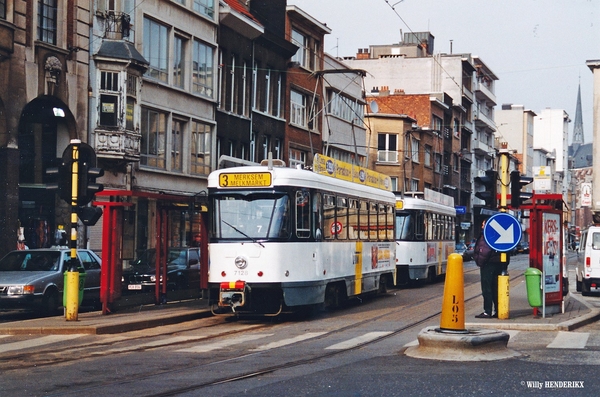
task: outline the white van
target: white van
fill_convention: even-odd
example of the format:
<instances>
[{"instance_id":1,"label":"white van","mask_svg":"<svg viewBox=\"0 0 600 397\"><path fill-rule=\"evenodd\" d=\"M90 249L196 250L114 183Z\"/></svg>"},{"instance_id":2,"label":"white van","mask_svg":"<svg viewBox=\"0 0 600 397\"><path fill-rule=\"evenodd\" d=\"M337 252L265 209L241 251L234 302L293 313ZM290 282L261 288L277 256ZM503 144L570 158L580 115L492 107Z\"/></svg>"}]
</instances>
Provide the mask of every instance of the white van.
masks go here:
<instances>
[{"instance_id":1,"label":"white van","mask_svg":"<svg viewBox=\"0 0 600 397\"><path fill-rule=\"evenodd\" d=\"M580 244L577 250L578 257L576 269L576 290L584 295L588 295L592 290L596 290L600 291L600 226L592 226L581 232Z\"/></svg>"}]
</instances>

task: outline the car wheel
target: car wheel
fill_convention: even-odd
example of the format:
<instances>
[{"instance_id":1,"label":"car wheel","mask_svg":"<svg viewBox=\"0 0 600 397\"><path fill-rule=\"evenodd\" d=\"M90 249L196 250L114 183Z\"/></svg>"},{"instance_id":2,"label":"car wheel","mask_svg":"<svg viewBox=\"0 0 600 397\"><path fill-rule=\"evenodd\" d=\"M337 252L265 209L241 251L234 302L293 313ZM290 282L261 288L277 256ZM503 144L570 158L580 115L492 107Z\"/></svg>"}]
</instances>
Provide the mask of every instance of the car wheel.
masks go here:
<instances>
[{"instance_id":1,"label":"car wheel","mask_svg":"<svg viewBox=\"0 0 600 397\"><path fill-rule=\"evenodd\" d=\"M576 290L577 292L581 292L582 286L582 282L577 279L576 280Z\"/></svg>"},{"instance_id":2,"label":"car wheel","mask_svg":"<svg viewBox=\"0 0 600 397\"><path fill-rule=\"evenodd\" d=\"M581 284L581 292L582 296L587 296L590 294L590 290L589 286L586 282L582 280Z\"/></svg>"},{"instance_id":3,"label":"car wheel","mask_svg":"<svg viewBox=\"0 0 600 397\"><path fill-rule=\"evenodd\" d=\"M46 291L43 297L42 302L42 310L44 314L49 315L55 314L58 310L59 302L58 292L56 290Z\"/></svg>"}]
</instances>

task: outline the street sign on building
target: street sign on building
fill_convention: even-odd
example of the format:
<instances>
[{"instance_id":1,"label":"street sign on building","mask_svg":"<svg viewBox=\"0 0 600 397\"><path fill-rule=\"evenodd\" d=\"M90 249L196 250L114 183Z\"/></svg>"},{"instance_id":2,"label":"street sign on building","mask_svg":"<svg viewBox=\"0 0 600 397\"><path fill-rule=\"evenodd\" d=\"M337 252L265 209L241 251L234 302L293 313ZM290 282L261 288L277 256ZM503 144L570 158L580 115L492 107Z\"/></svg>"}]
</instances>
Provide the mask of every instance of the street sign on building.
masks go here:
<instances>
[{"instance_id":1,"label":"street sign on building","mask_svg":"<svg viewBox=\"0 0 600 397\"><path fill-rule=\"evenodd\" d=\"M552 189L551 171L551 167L541 166L534 166L533 168L534 187L533 187L536 192L549 191Z\"/></svg>"},{"instance_id":2,"label":"street sign on building","mask_svg":"<svg viewBox=\"0 0 600 397\"><path fill-rule=\"evenodd\" d=\"M483 232L484 237L488 245L493 249L500 252L507 252L513 249L520 242L522 235L522 229L518 220L513 216L507 213L497 213L488 219L484 227Z\"/></svg>"},{"instance_id":3,"label":"street sign on building","mask_svg":"<svg viewBox=\"0 0 600 397\"><path fill-rule=\"evenodd\" d=\"M592 203L592 184L590 183L582 183L581 186L581 206L584 207L591 207Z\"/></svg>"}]
</instances>

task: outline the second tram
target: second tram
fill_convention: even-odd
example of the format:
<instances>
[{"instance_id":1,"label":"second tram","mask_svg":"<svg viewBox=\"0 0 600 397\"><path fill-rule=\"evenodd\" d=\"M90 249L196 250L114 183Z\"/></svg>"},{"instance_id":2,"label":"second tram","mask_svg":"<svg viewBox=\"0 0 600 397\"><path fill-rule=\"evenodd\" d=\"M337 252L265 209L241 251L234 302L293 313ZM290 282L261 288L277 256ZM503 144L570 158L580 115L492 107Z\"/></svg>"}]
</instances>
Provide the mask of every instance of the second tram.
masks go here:
<instances>
[{"instance_id":1,"label":"second tram","mask_svg":"<svg viewBox=\"0 0 600 397\"><path fill-rule=\"evenodd\" d=\"M310 171L290 168L266 166L245 166L214 171L208 178L211 219L209 247L209 300L214 312L271 315L321 304L333 308L347 298L369 292L381 292L395 284L395 264L394 220L395 196L391 191L334 178Z\"/></svg>"},{"instance_id":2,"label":"second tram","mask_svg":"<svg viewBox=\"0 0 600 397\"><path fill-rule=\"evenodd\" d=\"M402 286L414 281L422 280L428 282L433 282L439 277L445 275L448 256L455 251L455 237L456 211L451 200L442 200L434 201L433 197L452 198L447 196L428 191L432 198L421 195L410 196L406 195L398 195L396 205L396 252L397 285Z\"/></svg>"}]
</instances>

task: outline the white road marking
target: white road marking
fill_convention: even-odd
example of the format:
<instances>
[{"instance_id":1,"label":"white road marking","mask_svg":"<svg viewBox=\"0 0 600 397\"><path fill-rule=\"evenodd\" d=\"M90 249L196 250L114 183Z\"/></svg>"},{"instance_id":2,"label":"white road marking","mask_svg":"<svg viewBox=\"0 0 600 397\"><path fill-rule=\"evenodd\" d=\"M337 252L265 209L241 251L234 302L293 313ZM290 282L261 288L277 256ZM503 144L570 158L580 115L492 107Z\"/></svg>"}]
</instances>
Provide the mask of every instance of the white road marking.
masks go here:
<instances>
[{"instance_id":1,"label":"white road marking","mask_svg":"<svg viewBox=\"0 0 600 397\"><path fill-rule=\"evenodd\" d=\"M272 334L255 334L253 335L247 335L234 337L229 339L209 344L205 344L196 346L189 348L177 350L179 352L203 353L232 346L274 335Z\"/></svg>"},{"instance_id":2,"label":"white road marking","mask_svg":"<svg viewBox=\"0 0 600 397\"><path fill-rule=\"evenodd\" d=\"M0 344L0 353L37 347L41 346L65 341L78 338L85 335L83 334L73 334L71 335L50 335L38 338L26 340L4 344Z\"/></svg>"},{"instance_id":3,"label":"white road marking","mask_svg":"<svg viewBox=\"0 0 600 397\"><path fill-rule=\"evenodd\" d=\"M574 349L582 349L586 347L587 341L589 337L589 333L559 331L553 342L546 346L549 348Z\"/></svg>"},{"instance_id":4,"label":"white road marking","mask_svg":"<svg viewBox=\"0 0 600 397\"><path fill-rule=\"evenodd\" d=\"M370 341L381 337L392 333L390 332L370 332L358 337L350 339L346 341L335 344L326 348L330 350L338 350L351 348Z\"/></svg>"},{"instance_id":5,"label":"white road marking","mask_svg":"<svg viewBox=\"0 0 600 397\"><path fill-rule=\"evenodd\" d=\"M250 351L263 351L272 349L284 346L303 341L308 339L315 338L322 335L328 332L315 332L313 333L308 333L294 337L295 338L284 339L276 342L272 342L268 344L260 346L255 349L251 349Z\"/></svg>"}]
</instances>

